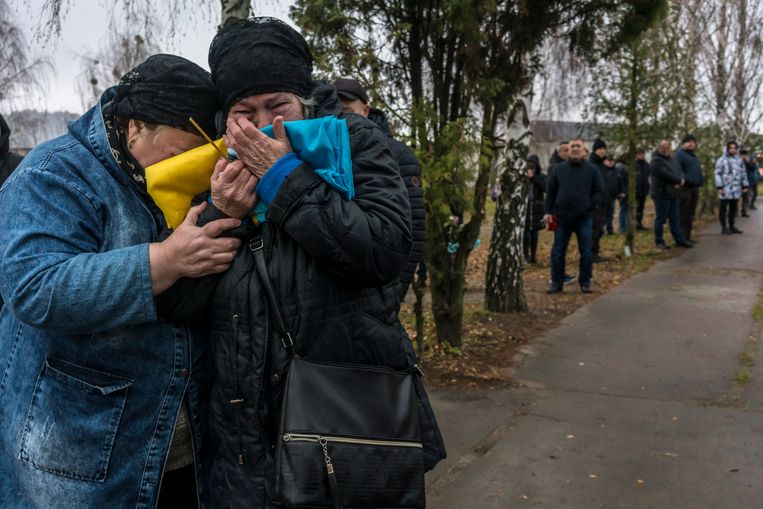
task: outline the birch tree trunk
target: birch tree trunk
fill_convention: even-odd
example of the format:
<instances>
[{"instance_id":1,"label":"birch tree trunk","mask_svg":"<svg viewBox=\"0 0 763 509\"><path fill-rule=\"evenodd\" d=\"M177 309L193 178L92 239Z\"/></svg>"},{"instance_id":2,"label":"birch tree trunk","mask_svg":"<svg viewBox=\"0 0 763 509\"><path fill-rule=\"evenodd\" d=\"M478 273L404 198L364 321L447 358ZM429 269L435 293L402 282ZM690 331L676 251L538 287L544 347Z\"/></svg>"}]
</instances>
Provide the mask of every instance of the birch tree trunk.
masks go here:
<instances>
[{"instance_id":1,"label":"birch tree trunk","mask_svg":"<svg viewBox=\"0 0 763 509\"><path fill-rule=\"evenodd\" d=\"M522 276L522 249L527 197L527 190L525 169L531 135L527 113L530 105L530 91L528 87L517 101L507 122L505 147L495 153L494 162L499 173L501 193L498 199L489 251L486 278L485 306L490 312L528 311Z\"/></svg>"},{"instance_id":2,"label":"birch tree trunk","mask_svg":"<svg viewBox=\"0 0 763 509\"><path fill-rule=\"evenodd\" d=\"M236 19L245 19L253 15L252 5L250 0L220 0L221 4L221 20L220 27L224 27L229 22Z\"/></svg>"}]
</instances>

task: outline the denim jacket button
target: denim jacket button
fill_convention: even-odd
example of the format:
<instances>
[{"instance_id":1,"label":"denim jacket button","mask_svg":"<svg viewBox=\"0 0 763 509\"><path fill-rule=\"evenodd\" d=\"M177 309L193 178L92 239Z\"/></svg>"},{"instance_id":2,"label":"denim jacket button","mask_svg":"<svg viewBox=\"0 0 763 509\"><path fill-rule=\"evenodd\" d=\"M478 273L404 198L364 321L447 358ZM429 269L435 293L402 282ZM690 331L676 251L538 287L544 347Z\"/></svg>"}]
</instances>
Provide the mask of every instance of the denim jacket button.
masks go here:
<instances>
[{"instance_id":1,"label":"denim jacket button","mask_svg":"<svg viewBox=\"0 0 763 509\"><path fill-rule=\"evenodd\" d=\"M190 374L188 369L182 369L179 374L183 377L188 377L189 375Z\"/></svg>"}]
</instances>

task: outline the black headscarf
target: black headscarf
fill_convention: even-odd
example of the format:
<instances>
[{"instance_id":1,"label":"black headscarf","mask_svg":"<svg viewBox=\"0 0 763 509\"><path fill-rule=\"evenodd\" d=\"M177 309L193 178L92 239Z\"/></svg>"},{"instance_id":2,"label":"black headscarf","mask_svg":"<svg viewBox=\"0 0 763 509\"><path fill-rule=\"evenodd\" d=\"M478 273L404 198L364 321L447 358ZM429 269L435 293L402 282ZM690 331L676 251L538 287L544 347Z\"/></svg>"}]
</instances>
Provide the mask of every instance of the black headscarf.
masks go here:
<instances>
[{"instance_id":1,"label":"black headscarf","mask_svg":"<svg viewBox=\"0 0 763 509\"><path fill-rule=\"evenodd\" d=\"M199 134L187 118L192 117L211 136L215 131L214 119L219 106L213 82L209 73L196 64L179 56L164 54L158 54L150 57L123 76L119 83L116 95L113 101L113 114L124 119L133 119L155 124L167 125L193 133Z\"/></svg>"},{"instance_id":2,"label":"black headscarf","mask_svg":"<svg viewBox=\"0 0 763 509\"><path fill-rule=\"evenodd\" d=\"M277 92L289 92L305 98L312 88L311 78L313 59L309 48L305 40L298 32L282 21L267 16L231 22L221 29L210 45L208 61L219 98L225 113L238 101L249 96Z\"/></svg>"},{"instance_id":3,"label":"black headscarf","mask_svg":"<svg viewBox=\"0 0 763 509\"><path fill-rule=\"evenodd\" d=\"M164 125L199 134L189 121L190 116L211 136L215 133L214 121L219 105L211 78L208 72L192 62L179 56L160 54L150 57L123 76L113 99L102 107L105 128L113 156L119 165L137 185L143 196L148 202L153 203L147 192L145 170L130 154L125 126L115 119L119 118L123 120L134 119L153 124Z\"/></svg>"}]
</instances>

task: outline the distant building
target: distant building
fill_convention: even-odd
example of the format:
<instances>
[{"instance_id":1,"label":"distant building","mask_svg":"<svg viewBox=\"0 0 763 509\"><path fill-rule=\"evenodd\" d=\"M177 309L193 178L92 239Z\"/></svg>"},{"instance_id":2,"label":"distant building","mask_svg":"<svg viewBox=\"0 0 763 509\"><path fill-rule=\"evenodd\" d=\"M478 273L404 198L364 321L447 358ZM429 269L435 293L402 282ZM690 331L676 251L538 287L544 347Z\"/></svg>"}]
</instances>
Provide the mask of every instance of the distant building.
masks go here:
<instances>
[{"instance_id":1,"label":"distant building","mask_svg":"<svg viewBox=\"0 0 763 509\"><path fill-rule=\"evenodd\" d=\"M528 154L536 154L539 158L545 171L547 168L547 164L551 156L556 149L560 141L564 141L576 137L582 137L585 142L590 146L599 134L589 125L579 122L558 121L537 120L531 122L530 128L532 132L532 136Z\"/></svg>"},{"instance_id":2,"label":"distant building","mask_svg":"<svg viewBox=\"0 0 763 509\"><path fill-rule=\"evenodd\" d=\"M10 145L11 151L25 155L42 142L55 138L64 134L68 131L68 122L75 120L81 115L76 113L60 111L50 112L43 112L35 110L20 110L3 115L11 130Z\"/></svg>"}]
</instances>

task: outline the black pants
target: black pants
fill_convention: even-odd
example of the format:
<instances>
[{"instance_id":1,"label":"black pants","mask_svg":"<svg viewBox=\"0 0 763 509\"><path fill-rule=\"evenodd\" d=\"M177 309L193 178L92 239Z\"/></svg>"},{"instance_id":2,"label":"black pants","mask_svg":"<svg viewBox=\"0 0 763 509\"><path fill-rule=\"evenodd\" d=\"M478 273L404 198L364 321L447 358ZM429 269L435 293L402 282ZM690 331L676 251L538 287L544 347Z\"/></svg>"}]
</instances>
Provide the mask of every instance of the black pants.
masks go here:
<instances>
[{"instance_id":1,"label":"black pants","mask_svg":"<svg viewBox=\"0 0 763 509\"><path fill-rule=\"evenodd\" d=\"M642 224L643 219L646 200L647 196L645 195L643 196L637 196L637 206L636 215L638 224Z\"/></svg>"},{"instance_id":2,"label":"black pants","mask_svg":"<svg viewBox=\"0 0 763 509\"><path fill-rule=\"evenodd\" d=\"M605 216L606 222L606 230L607 234L612 235L614 232L613 222L614 218L615 204L616 200L612 199L608 204L606 208L606 212Z\"/></svg>"},{"instance_id":3,"label":"black pants","mask_svg":"<svg viewBox=\"0 0 763 509\"><path fill-rule=\"evenodd\" d=\"M158 502L157 509L195 509L198 507L197 502L197 494L194 465L192 465L165 473L162 478Z\"/></svg>"},{"instance_id":4,"label":"black pants","mask_svg":"<svg viewBox=\"0 0 763 509\"><path fill-rule=\"evenodd\" d=\"M539 230L534 228L526 228L524 232L523 243L523 252L525 259L535 263L537 262L537 250L539 235Z\"/></svg>"},{"instance_id":5,"label":"black pants","mask_svg":"<svg viewBox=\"0 0 763 509\"><path fill-rule=\"evenodd\" d=\"M604 233L608 210L608 204L601 204L595 206L593 214L592 243L592 255L595 257L599 255L600 244L600 240Z\"/></svg>"},{"instance_id":6,"label":"black pants","mask_svg":"<svg viewBox=\"0 0 763 509\"><path fill-rule=\"evenodd\" d=\"M744 193L742 201L742 213L746 215L748 208L754 207L754 203L757 196L757 186L753 184L748 188L747 192Z\"/></svg>"},{"instance_id":7,"label":"black pants","mask_svg":"<svg viewBox=\"0 0 763 509\"><path fill-rule=\"evenodd\" d=\"M735 225L735 218L737 213L739 200L735 199L720 199L720 210L719 217L722 228L727 228L732 229Z\"/></svg>"},{"instance_id":8,"label":"black pants","mask_svg":"<svg viewBox=\"0 0 763 509\"><path fill-rule=\"evenodd\" d=\"M695 187L689 188L685 187L680 190L679 196L680 202L680 228L685 238L688 240L692 240L692 227L699 198L699 188Z\"/></svg>"}]
</instances>

